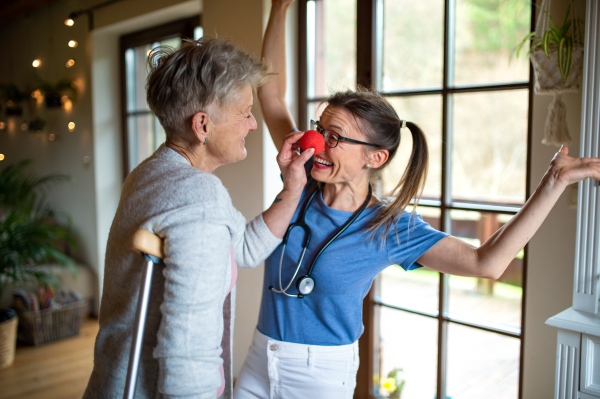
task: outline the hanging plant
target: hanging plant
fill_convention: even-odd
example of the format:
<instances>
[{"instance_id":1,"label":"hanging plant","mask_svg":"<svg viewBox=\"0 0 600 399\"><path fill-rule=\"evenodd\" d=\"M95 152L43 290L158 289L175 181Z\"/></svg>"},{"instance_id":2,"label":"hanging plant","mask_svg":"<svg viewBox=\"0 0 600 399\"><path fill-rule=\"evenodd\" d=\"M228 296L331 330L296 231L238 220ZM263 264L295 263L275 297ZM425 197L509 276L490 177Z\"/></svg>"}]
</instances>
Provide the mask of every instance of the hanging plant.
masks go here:
<instances>
[{"instance_id":1,"label":"hanging plant","mask_svg":"<svg viewBox=\"0 0 600 399\"><path fill-rule=\"evenodd\" d=\"M51 108L58 108L62 106L61 97L66 95L69 99L74 100L77 94L77 89L73 82L67 79L61 79L55 84L50 83L39 79L37 88L44 96L46 107Z\"/></svg>"},{"instance_id":2,"label":"hanging plant","mask_svg":"<svg viewBox=\"0 0 600 399\"><path fill-rule=\"evenodd\" d=\"M5 102L6 106L6 116L21 116L23 113L23 109L21 103L29 97L25 92L20 90L15 84L11 83L12 84L4 84L0 85L0 98Z\"/></svg>"},{"instance_id":3,"label":"hanging plant","mask_svg":"<svg viewBox=\"0 0 600 399\"><path fill-rule=\"evenodd\" d=\"M535 93L540 94L552 94L554 98L549 107L549 111L545 126L543 144L564 145L570 145L571 139L566 122L566 106L561 100L561 94L568 92L577 92L580 88L582 75L583 57L583 23L576 13L573 4L573 0L567 9L562 25L557 25L550 15L551 0L544 0L540 6L536 5L540 10L535 31L528 34L523 39L515 48L515 52L518 57L526 44L530 42L529 56L534 68L535 76Z\"/></svg>"}]
</instances>

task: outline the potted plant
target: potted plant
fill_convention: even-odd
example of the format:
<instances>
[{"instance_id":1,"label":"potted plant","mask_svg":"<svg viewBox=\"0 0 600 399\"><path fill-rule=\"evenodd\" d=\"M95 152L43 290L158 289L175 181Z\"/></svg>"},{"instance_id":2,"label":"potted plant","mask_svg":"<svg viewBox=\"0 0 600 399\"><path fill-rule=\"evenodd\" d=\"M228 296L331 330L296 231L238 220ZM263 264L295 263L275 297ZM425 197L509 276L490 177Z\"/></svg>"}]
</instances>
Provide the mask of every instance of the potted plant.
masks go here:
<instances>
[{"instance_id":1,"label":"potted plant","mask_svg":"<svg viewBox=\"0 0 600 399\"><path fill-rule=\"evenodd\" d=\"M574 11L572 0L567 10L562 25L557 25L550 15L550 2L544 0L540 6L535 5L540 9L535 31L528 34L523 39L515 48L517 58L526 43L530 43L529 56L534 68L535 76L535 92L539 94L551 94L555 97L550 105L545 127L545 136L542 142L546 144L553 144L558 146L564 144L569 145L571 141L566 122L566 106L561 100L561 94L568 92L578 92L581 84L583 56L583 23Z\"/></svg>"},{"instance_id":2,"label":"potted plant","mask_svg":"<svg viewBox=\"0 0 600 399\"><path fill-rule=\"evenodd\" d=\"M21 116L23 113L23 109L21 104L24 100L28 98L27 94L19 89L15 84L11 83L12 84L4 84L0 85L0 97L6 104L6 116Z\"/></svg>"},{"instance_id":3,"label":"potted plant","mask_svg":"<svg viewBox=\"0 0 600 399\"><path fill-rule=\"evenodd\" d=\"M14 164L10 164L0 171L0 294L9 287L33 281L45 286L57 286L57 279L40 265L51 263L66 267L75 273L75 264L72 258L59 249L60 245L66 243L75 249L76 245L74 230L69 226L58 224L54 213L47 205L46 196L47 190L59 183L69 180L68 176L57 174L48 174L44 176L27 175L24 170L32 161L26 160Z\"/></svg>"},{"instance_id":4,"label":"potted plant","mask_svg":"<svg viewBox=\"0 0 600 399\"><path fill-rule=\"evenodd\" d=\"M54 84L38 79L38 86L37 88L44 96L46 107L51 108L58 108L62 106L61 98L65 95L71 99L75 98L77 94L77 89L73 82L67 79L62 79Z\"/></svg>"}]
</instances>

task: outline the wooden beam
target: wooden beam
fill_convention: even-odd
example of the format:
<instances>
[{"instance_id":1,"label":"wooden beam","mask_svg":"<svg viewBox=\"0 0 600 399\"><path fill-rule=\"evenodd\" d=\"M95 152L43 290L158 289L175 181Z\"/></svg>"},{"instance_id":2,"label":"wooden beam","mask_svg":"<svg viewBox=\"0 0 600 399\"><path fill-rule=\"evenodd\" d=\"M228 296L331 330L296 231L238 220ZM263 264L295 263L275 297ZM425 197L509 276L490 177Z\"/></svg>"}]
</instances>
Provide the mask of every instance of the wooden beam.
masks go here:
<instances>
[{"instance_id":1,"label":"wooden beam","mask_svg":"<svg viewBox=\"0 0 600 399\"><path fill-rule=\"evenodd\" d=\"M14 0L12 1L0 2L0 26L13 20L24 18L35 11L52 3L59 1L60 0Z\"/></svg>"}]
</instances>

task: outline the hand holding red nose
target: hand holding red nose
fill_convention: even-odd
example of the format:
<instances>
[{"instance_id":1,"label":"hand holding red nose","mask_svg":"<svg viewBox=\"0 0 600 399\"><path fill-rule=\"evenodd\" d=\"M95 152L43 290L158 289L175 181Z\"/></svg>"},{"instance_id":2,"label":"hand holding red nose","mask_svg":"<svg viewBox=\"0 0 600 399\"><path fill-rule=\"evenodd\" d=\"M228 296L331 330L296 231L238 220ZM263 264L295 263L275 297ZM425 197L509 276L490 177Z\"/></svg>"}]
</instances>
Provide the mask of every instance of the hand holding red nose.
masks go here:
<instances>
[{"instance_id":1,"label":"hand holding red nose","mask_svg":"<svg viewBox=\"0 0 600 399\"><path fill-rule=\"evenodd\" d=\"M303 150L307 150L309 148L314 148L315 151L314 154L319 154L324 150L325 146L325 141L323 135L314 130L309 130L304 133L303 137L299 141L300 146Z\"/></svg>"}]
</instances>

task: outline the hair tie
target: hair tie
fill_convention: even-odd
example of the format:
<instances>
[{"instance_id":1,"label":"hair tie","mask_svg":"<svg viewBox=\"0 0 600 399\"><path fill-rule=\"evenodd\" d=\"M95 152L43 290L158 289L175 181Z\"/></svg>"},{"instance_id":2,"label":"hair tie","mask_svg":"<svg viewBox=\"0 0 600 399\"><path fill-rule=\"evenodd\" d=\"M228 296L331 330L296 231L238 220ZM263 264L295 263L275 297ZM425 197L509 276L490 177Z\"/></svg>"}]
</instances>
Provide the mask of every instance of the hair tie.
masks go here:
<instances>
[{"instance_id":1,"label":"hair tie","mask_svg":"<svg viewBox=\"0 0 600 399\"><path fill-rule=\"evenodd\" d=\"M405 128L406 128L406 120L401 120L401 130Z\"/></svg>"}]
</instances>

